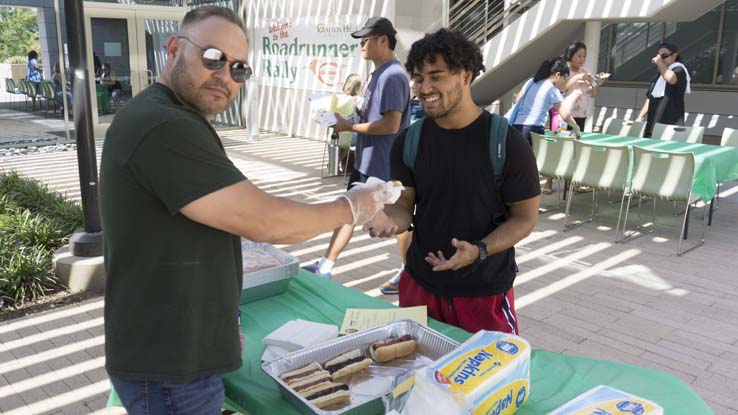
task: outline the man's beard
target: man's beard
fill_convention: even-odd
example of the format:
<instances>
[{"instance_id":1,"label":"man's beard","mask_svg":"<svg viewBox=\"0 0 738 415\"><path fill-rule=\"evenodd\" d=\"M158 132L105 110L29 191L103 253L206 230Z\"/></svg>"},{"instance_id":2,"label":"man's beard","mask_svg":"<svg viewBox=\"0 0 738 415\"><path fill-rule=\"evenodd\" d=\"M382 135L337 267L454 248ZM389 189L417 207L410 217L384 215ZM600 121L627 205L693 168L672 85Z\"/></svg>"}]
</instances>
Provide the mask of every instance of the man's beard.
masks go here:
<instances>
[{"instance_id":1,"label":"man's beard","mask_svg":"<svg viewBox=\"0 0 738 415\"><path fill-rule=\"evenodd\" d=\"M459 82L452 88L451 88L447 94L436 93L439 95L438 103L435 109L429 110L424 107L424 110L428 118L433 119L443 118L458 107L462 99L461 88L461 82ZM447 108L443 103L444 95L449 96L449 104Z\"/></svg>"},{"instance_id":2,"label":"man's beard","mask_svg":"<svg viewBox=\"0 0 738 415\"><path fill-rule=\"evenodd\" d=\"M206 118L210 119L215 115L222 112L233 103L234 99L231 97L231 93L227 86L220 80L212 78L196 88L195 83L188 73L187 66L181 58L175 62L172 69L170 86L177 96L184 101L185 104L191 107L201 114ZM208 100L206 95L201 92L202 88L212 87L220 89L226 94L226 98L225 102L215 102Z\"/></svg>"}]
</instances>

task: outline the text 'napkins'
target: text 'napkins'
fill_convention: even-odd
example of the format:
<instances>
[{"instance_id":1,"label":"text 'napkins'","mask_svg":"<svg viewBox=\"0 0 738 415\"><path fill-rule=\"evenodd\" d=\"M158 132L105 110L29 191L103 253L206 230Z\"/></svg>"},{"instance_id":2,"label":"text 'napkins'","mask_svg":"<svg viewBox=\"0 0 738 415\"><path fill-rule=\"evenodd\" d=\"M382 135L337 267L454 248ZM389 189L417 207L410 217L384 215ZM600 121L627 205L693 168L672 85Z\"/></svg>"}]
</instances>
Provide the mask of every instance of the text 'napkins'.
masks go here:
<instances>
[{"instance_id":1,"label":"text 'napkins'","mask_svg":"<svg viewBox=\"0 0 738 415\"><path fill-rule=\"evenodd\" d=\"M530 391L530 344L518 336L500 332L480 331L456 349L435 362L430 366L416 373L416 381L404 411L403 415L425 415L429 413L440 413L458 415L480 415L484 414L507 415L513 414L527 401Z\"/></svg>"},{"instance_id":2,"label":"text 'napkins'","mask_svg":"<svg viewBox=\"0 0 738 415\"><path fill-rule=\"evenodd\" d=\"M663 409L658 405L650 401L628 393L603 385L599 385L572 400L549 414L550 415L587 415L598 414L621 415L663 415Z\"/></svg>"}]
</instances>

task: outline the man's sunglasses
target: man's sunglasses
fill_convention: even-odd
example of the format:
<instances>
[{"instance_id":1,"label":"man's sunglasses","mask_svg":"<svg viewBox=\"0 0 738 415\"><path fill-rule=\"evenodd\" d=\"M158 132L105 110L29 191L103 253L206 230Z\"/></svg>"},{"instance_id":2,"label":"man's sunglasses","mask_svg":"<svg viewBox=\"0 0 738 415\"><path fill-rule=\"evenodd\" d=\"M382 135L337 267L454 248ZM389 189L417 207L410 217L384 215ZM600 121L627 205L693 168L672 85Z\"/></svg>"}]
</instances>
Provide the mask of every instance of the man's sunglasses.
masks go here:
<instances>
[{"instance_id":1,"label":"man's sunglasses","mask_svg":"<svg viewBox=\"0 0 738 415\"><path fill-rule=\"evenodd\" d=\"M660 54L660 56L662 59L666 59L673 55L675 53L671 52L673 53L664 53Z\"/></svg>"},{"instance_id":2,"label":"man's sunglasses","mask_svg":"<svg viewBox=\"0 0 738 415\"><path fill-rule=\"evenodd\" d=\"M213 47L203 47L184 36L177 36L178 39L183 39L202 50L202 62L204 67L210 70L217 70L222 68L228 63L228 59L225 53L218 49ZM235 61L231 64L230 71L230 75L234 82L242 83L249 79L252 76L253 72L251 68L247 63L240 61Z\"/></svg>"}]
</instances>

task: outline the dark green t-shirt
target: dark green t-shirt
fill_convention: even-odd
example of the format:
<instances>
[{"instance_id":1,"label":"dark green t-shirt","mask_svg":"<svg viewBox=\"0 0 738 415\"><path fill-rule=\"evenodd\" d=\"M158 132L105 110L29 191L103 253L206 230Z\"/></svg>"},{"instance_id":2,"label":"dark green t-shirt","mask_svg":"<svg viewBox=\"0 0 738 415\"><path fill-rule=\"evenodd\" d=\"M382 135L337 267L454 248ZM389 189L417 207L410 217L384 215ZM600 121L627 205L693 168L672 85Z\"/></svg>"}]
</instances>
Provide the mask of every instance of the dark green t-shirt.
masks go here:
<instances>
[{"instance_id":1,"label":"dark green t-shirt","mask_svg":"<svg viewBox=\"0 0 738 415\"><path fill-rule=\"evenodd\" d=\"M106 367L111 374L131 380L182 382L235 370L241 366L237 313L242 283L242 263L239 237L192 221L179 212L187 204L203 196L246 179L228 158L217 135L210 124L198 114L182 105L168 88L160 84L154 84L139 94L117 114L106 135L101 163L101 205L105 247L106 285L105 304Z\"/></svg>"}]
</instances>

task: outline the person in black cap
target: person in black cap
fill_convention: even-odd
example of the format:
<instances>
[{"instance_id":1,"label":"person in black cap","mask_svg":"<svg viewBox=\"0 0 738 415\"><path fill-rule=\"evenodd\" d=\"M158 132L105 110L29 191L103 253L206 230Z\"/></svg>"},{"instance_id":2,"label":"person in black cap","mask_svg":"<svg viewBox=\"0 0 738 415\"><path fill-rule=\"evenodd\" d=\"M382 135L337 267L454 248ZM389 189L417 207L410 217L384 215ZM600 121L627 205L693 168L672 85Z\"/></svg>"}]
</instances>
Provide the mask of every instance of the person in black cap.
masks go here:
<instances>
[{"instance_id":1,"label":"person in black cap","mask_svg":"<svg viewBox=\"0 0 738 415\"><path fill-rule=\"evenodd\" d=\"M389 180L390 176L389 158L392 145L399 132L409 126L409 102L410 98L409 79L402 65L395 57L394 50L397 43L396 32L390 20L383 17L372 17L367 20L363 28L351 34L354 38L359 39L363 58L374 63L375 69L366 83L362 92L363 99L361 107L356 110L360 118L358 123L352 124L336 113L337 122L333 127L335 132L351 131L357 133L355 164L349 180L349 189L357 182L365 182L371 176L384 180ZM347 225L335 230L325 256L304 268L309 271L330 278L330 273L338 256L348 243L353 235L353 226Z\"/></svg>"}]
</instances>

